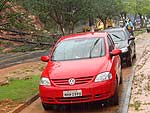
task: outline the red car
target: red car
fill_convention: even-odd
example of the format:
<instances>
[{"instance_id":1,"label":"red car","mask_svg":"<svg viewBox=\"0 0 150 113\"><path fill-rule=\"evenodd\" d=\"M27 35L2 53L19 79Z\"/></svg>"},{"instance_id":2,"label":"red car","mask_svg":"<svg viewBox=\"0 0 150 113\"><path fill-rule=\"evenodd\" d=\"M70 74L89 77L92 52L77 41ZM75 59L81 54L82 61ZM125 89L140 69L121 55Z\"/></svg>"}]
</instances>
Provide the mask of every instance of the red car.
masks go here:
<instances>
[{"instance_id":1,"label":"red car","mask_svg":"<svg viewBox=\"0 0 150 113\"><path fill-rule=\"evenodd\" d=\"M115 49L114 44L112 40L110 35L106 32L89 32L87 33L73 34L68 36L64 36L60 38L52 50L50 56L42 56L41 59L43 61L48 62L48 63L41 76L39 88L40 96L43 106L45 110L52 109L52 105L68 104L81 103L97 101L100 101L108 99L115 105L118 105L118 85L122 82L121 78L121 63L120 59L119 54L121 54L121 50Z\"/></svg>"}]
</instances>

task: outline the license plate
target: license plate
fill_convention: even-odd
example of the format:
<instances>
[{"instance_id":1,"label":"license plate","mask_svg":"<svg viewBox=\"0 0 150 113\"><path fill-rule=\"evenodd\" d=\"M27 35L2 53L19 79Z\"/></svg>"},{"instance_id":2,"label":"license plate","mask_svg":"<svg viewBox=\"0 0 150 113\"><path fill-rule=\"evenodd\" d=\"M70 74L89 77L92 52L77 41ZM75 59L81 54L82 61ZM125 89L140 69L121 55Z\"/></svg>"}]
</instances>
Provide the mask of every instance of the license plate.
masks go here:
<instances>
[{"instance_id":1,"label":"license plate","mask_svg":"<svg viewBox=\"0 0 150 113\"><path fill-rule=\"evenodd\" d=\"M72 90L68 91L63 91L63 97L75 97L82 96L82 90Z\"/></svg>"}]
</instances>

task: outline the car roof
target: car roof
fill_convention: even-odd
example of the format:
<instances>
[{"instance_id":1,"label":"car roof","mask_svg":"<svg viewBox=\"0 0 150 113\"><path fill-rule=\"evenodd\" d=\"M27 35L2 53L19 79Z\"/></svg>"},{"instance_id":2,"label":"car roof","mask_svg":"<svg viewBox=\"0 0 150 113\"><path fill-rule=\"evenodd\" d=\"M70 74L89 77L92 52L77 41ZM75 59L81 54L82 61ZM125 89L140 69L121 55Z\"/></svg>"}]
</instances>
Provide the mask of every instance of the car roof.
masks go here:
<instances>
[{"instance_id":1,"label":"car roof","mask_svg":"<svg viewBox=\"0 0 150 113\"><path fill-rule=\"evenodd\" d=\"M85 32L81 33L71 34L66 36L62 36L59 40L59 41L69 39L73 39L82 38L86 38L99 37L106 37L108 33L103 31L101 32Z\"/></svg>"},{"instance_id":2,"label":"car roof","mask_svg":"<svg viewBox=\"0 0 150 113\"><path fill-rule=\"evenodd\" d=\"M113 28L105 29L104 31L110 32L113 31L119 31L123 30L123 31L127 28L123 27L117 27Z\"/></svg>"}]
</instances>

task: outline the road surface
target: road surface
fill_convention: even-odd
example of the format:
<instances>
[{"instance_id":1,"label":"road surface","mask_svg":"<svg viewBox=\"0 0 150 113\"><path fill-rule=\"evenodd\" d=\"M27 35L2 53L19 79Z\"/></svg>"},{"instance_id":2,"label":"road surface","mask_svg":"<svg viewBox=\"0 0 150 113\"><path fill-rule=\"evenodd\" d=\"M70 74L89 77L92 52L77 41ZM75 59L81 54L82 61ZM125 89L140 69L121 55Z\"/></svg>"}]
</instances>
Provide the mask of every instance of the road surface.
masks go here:
<instances>
[{"instance_id":1,"label":"road surface","mask_svg":"<svg viewBox=\"0 0 150 113\"><path fill-rule=\"evenodd\" d=\"M41 50L39 51L28 52L24 52L12 53L0 54L0 69L15 65L27 62L39 61L40 60L40 56L44 55L48 55L49 54L49 50Z\"/></svg>"}]
</instances>

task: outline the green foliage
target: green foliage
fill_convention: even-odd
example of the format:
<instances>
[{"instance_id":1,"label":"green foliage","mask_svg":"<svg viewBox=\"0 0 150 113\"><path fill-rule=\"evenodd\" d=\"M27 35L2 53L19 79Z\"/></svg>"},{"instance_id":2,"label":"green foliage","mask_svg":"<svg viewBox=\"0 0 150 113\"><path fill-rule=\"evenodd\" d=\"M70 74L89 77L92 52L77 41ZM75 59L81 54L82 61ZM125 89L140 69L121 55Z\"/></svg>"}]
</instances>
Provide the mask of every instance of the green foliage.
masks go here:
<instances>
[{"instance_id":1,"label":"green foliage","mask_svg":"<svg viewBox=\"0 0 150 113\"><path fill-rule=\"evenodd\" d=\"M36 47L39 47L37 45L33 45L25 44L26 45L17 46L12 49L11 52L23 52L30 51L34 51Z\"/></svg>"},{"instance_id":2,"label":"green foliage","mask_svg":"<svg viewBox=\"0 0 150 113\"><path fill-rule=\"evenodd\" d=\"M13 0L1 0L0 3L0 12L5 9L9 7L8 6L6 3L11 1Z\"/></svg>"},{"instance_id":3,"label":"green foliage","mask_svg":"<svg viewBox=\"0 0 150 113\"><path fill-rule=\"evenodd\" d=\"M112 18L121 14L119 13L125 13L145 15L150 15L150 0L10 0L22 6L28 11L33 14L39 16L40 20L44 23L44 27L49 31L55 32L60 31L64 34L65 32L71 33L74 31L74 27L80 23L84 21L88 20L89 17L94 17L100 16L104 23L107 17ZM8 26L11 28L16 28L20 30L26 29L30 31L34 29L34 26L30 24L30 20L27 19L27 15L23 14L19 14L13 13L15 14L11 14L10 18L8 17L11 22L12 23ZM11 1L9 0L2 0L2 2L0 2L0 6L2 6L1 4L5 1Z\"/></svg>"},{"instance_id":4,"label":"green foliage","mask_svg":"<svg viewBox=\"0 0 150 113\"><path fill-rule=\"evenodd\" d=\"M146 28L142 28L139 30L134 31L134 35L137 36L140 34L144 33L146 30Z\"/></svg>"},{"instance_id":5,"label":"green foliage","mask_svg":"<svg viewBox=\"0 0 150 113\"><path fill-rule=\"evenodd\" d=\"M118 0L96 0L95 3L94 7L95 5L95 12L98 13L98 17L99 15L102 19L106 19L107 17L111 17L110 18L115 16L118 15L119 15L120 11L121 7L120 9L121 1L120 0L116 1Z\"/></svg>"},{"instance_id":6,"label":"green foliage","mask_svg":"<svg viewBox=\"0 0 150 113\"><path fill-rule=\"evenodd\" d=\"M59 26L61 31L64 33L64 30L62 29L71 30L69 29L73 30L74 29L74 25L81 20L83 20L88 17L92 10L91 11L91 7L90 3L93 3L89 0L28 0L23 4L25 8L37 15L41 16L45 16L43 17L39 17L45 19L46 17L47 21L52 20L54 20L51 22L54 22Z\"/></svg>"},{"instance_id":7,"label":"green foliage","mask_svg":"<svg viewBox=\"0 0 150 113\"><path fill-rule=\"evenodd\" d=\"M5 42L1 40L0 41L0 45L5 44Z\"/></svg>"},{"instance_id":8,"label":"green foliage","mask_svg":"<svg viewBox=\"0 0 150 113\"><path fill-rule=\"evenodd\" d=\"M33 95L37 93L38 91L39 76L32 76L32 78L31 79L23 80L19 80L15 79L11 80L9 85L1 86L0 87L0 100L9 99L21 101L24 101L29 98Z\"/></svg>"},{"instance_id":9,"label":"green foliage","mask_svg":"<svg viewBox=\"0 0 150 113\"><path fill-rule=\"evenodd\" d=\"M1 44L3 48L10 47L14 46L13 45L13 43L8 41L4 41L0 40L0 46Z\"/></svg>"},{"instance_id":10,"label":"green foliage","mask_svg":"<svg viewBox=\"0 0 150 113\"><path fill-rule=\"evenodd\" d=\"M31 20L29 19L27 14L23 14L22 12L22 14L17 12L15 13L6 13L6 15L5 15L8 20L10 23L7 27L8 28L12 29L23 30L27 31L34 30L34 26L31 24L30 23Z\"/></svg>"},{"instance_id":11,"label":"green foliage","mask_svg":"<svg viewBox=\"0 0 150 113\"><path fill-rule=\"evenodd\" d=\"M146 15L150 15L150 0L127 0L123 1L124 6L123 4L124 7L123 8L125 12L132 14L137 14Z\"/></svg>"}]
</instances>

